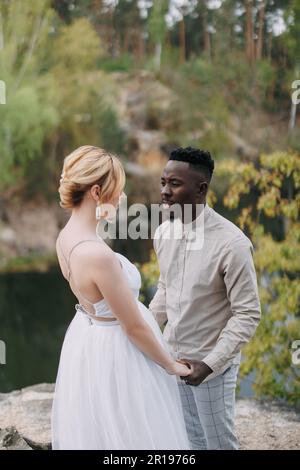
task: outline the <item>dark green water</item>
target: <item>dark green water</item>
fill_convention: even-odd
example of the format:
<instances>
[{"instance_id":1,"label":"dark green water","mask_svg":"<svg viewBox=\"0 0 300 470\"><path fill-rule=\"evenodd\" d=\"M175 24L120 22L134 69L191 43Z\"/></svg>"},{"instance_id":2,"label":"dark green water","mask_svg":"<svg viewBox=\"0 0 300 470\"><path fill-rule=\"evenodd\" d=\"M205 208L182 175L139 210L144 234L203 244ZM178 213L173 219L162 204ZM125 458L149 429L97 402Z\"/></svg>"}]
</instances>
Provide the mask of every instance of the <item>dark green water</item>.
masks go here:
<instances>
[{"instance_id":1,"label":"dark green water","mask_svg":"<svg viewBox=\"0 0 300 470\"><path fill-rule=\"evenodd\" d=\"M53 382L55 379L61 346L66 329L73 316L76 300L58 270L52 270L47 273L32 273L6 274L0 276L0 339L6 343L6 364L0 366L0 392L6 392L26 386L42 382Z\"/></svg>"}]
</instances>

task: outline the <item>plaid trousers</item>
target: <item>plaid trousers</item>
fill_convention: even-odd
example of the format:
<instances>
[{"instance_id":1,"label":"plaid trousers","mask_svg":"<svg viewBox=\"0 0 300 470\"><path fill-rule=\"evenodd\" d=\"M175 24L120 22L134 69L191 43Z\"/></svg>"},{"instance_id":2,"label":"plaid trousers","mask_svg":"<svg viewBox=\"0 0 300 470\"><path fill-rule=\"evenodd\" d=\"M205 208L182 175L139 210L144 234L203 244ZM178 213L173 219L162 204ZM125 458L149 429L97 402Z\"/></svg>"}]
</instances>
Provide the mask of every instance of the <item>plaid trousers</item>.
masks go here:
<instances>
[{"instance_id":1,"label":"plaid trousers","mask_svg":"<svg viewBox=\"0 0 300 470\"><path fill-rule=\"evenodd\" d=\"M232 365L222 374L197 386L192 386L185 384L183 380L178 381L185 422L190 443L191 449L196 450L202 450L207 449L212 450L235 449L239 449L239 444L234 432L234 420L235 390L239 365Z\"/></svg>"}]
</instances>

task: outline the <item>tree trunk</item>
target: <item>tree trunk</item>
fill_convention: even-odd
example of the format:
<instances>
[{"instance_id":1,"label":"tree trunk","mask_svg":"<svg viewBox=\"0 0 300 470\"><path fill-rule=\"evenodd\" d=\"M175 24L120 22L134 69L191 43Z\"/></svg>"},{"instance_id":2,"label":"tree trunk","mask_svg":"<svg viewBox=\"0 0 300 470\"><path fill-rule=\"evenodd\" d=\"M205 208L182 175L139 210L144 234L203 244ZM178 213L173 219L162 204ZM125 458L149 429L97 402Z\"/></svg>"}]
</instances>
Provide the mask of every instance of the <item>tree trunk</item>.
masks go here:
<instances>
[{"instance_id":1,"label":"tree trunk","mask_svg":"<svg viewBox=\"0 0 300 470\"><path fill-rule=\"evenodd\" d=\"M272 56L273 37L272 31L270 31L268 35L267 48L267 58L270 60Z\"/></svg>"},{"instance_id":2,"label":"tree trunk","mask_svg":"<svg viewBox=\"0 0 300 470\"><path fill-rule=\"evenodd\" d=\"M118 57L121 55L121 41L120 34L117 30L115 33L115 35L114 42L112 50L112 56L113 58Z\"/></svg>"},{"instance_id":3,"label":"tree trunk","mask_svg":"<svg viewBox=\"0 0 300 470\"><path fill-rule=\"evenodd\" d=\"M253 0L246 0L245 4L246 10L246 26L245 30L246 48L246 56L250 64L252 64L254 59L254 52L253 31Z\"/></svg>"},{"instance_id":4,"label":"tree trunk","mask_svg":"<svg viewBox=\"0 0 300 470\"><path fill-rule=\"evenodd\" d=\"M143 59L145 55L145 40L141 31L139 32L138 43L138 53L139 59Z\"/></svg>"},{"instance_id":5,"label":"tree trunk","mask_svg":"<svg viewBox=\"0 0 300 470\"><path fill-rule=\"evenodd\" d=\"M124 34L124 41L122 45L122 52L126 54L129 52L129 43L130 41L128 28L126 28Z\"/></svg>"},{"instance_id":6,"label":"tree trunk","mask_svg":"<svg viewBox=\"0 0 300 470\"><path fill-rule=\"evenodd\" d=\"M155 54L154 59L155 67L156 71L160 71L161 64L161 60L162 46L161 42L157 43L156 42L155 49Z\"/></svg>"},{"instance_id":7,"label":"tree trunk","mask_svg":"<svg viewBox=\"0 0 300 470\"><path fill-rule=\"evenodd\" d=\"M208 30L207 19L207 11L205 6L205 10L203 16L203 22L204 40L204 53L206 57L210 60L211 60L211 45L210 34Z\"/></svg>"},{"instance_id":8,"label":"tree trunk","mask_svg":"<svg viewBox=\"0 0 300 470\"><path fill-rule=\"evenodd\" d=\"M172 49L172 45L171 34L169 30L168 29L166 33L165 44L167 49L170 50Z\"/></svg>"},{"instance_id":9,"label":"tree trunk","mask_svg":"<svg viewBox=\"0 0 300 470\"><path fill-rule=\"evenodd\" d=\"M100 14L101 10L102 10L103 2L102 0L93 0L92 5L92 9L96 14Z\"/></svg>"},{"instance_id":10,"label":"tree trunk","mask_svg":"<svg viewBox=\"0 0 300 470\"><path fill-rule=\"evenodd\" d=\"M186 54L186 49L185 30L185 26L184 17L183 17L179 24L179 32L180 50L180 62L181 64L185 62Z\"/></svg>"},{"instance_id":11,"label":"tree trunk","mask_svg":"<svg viewBox=\"0 0 300 470\"><path fill-rule=\"evenodd\" d=\"M290 134L292 133L295 126L296 118L296 110L297 106L292 100L291 104L290 115L289 124L288 133Z\"/></svg>"},{"instance_id":12,"label":"tree trunk","mask_svg":"<svg viewBox=\"0 0 300 470\"><path fill-rule=\"evenodd\" d=\"M263 47L264 39L264 29L265 9L265 4L264 0L260 4L259 8L258 19L259 24L258 25L258 36L256 46L256 59L259 60L262 58Z\"/></svg>"}]
</instances>

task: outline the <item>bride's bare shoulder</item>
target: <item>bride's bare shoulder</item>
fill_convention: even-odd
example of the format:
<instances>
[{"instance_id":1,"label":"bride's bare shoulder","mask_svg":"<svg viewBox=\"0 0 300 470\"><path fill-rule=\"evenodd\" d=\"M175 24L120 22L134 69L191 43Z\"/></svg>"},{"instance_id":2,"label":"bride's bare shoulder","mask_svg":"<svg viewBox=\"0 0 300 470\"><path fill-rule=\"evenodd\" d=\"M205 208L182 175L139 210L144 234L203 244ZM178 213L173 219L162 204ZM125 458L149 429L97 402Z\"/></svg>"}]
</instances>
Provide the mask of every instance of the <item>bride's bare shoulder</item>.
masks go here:
<instances>
[{"instance_id":1,"label":"bride's bare shoulder","mask_svg":"<svg viewBox=\"0 0 300 470\"><path fill-rule=\"evenodd\" d=\"M90 274L94 272L97 278L100 274L115 272L120 269L120 264L116 255L112 249L104 242L100 242L95 239L95 242L87 243L82 244L75 263L81 266L81 272L85 270L90 273Z\"/></svg>"},{"instance_id":2,"label":"bride's bare shoulder","mask_svg":"<svg viewBox=\"0 0 300 470\"><path fill-rule=\"evenodd\" d=\"M83 266L88 264L91 268L93 265L98 266L102 266L107 263L113 262L115 258L115 254L111 248L103 241L95 239L96 240L89 240L85 242L78 244L72 253L72 257L77 253L76 259Z\"/></svg>"},{"instance_id":3,"label":"bride's bare shoulder","mask_svg":"<svg viewBox=\"0 0 300 470\"><path fill-rule=\"evenodd\" d=\"M63 252L66 257L69 257L71 254L72 259L76 259L81 262L84 262L84 260L90 261L109 258L113 257L114 253L110 247L103 241L98 239L75 239L66 233L62 234L64 235L59 234L56 241L56 249L57 253Z\"/></svg>"}]
</instances>

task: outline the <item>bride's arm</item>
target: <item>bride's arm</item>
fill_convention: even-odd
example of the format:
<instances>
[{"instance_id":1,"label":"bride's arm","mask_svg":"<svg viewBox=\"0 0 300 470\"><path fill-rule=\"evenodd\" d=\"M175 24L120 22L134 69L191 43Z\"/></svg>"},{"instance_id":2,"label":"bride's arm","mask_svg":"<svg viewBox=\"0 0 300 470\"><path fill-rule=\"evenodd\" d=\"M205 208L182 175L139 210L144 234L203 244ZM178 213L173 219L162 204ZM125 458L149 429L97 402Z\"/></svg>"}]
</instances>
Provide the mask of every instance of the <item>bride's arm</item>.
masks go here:
<instances>
[{"instance_id":1,"label":"bride's arm","mask_svg":"<svg viewBox=\"0 0 300 470\"><path fill-rule=\"evenodd\" d=\"M173 360L169 354L161 345L157 340L152 330L142 317L137 304L131 292L117 257L108 247L101 246L93 251L93 257L89 259L89 263L88 268L91 274L93 281L105 299L114 315L119 321L130 340L145 354L151 359L165 369L168 373L185 376L191 372L187 367Z\"/></svg>"}]
</instances>

